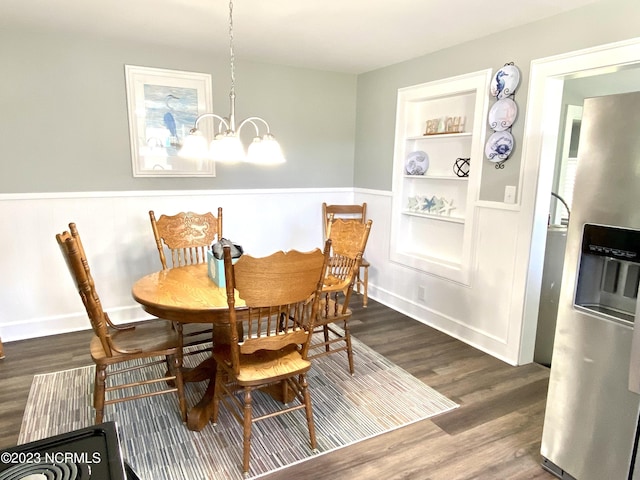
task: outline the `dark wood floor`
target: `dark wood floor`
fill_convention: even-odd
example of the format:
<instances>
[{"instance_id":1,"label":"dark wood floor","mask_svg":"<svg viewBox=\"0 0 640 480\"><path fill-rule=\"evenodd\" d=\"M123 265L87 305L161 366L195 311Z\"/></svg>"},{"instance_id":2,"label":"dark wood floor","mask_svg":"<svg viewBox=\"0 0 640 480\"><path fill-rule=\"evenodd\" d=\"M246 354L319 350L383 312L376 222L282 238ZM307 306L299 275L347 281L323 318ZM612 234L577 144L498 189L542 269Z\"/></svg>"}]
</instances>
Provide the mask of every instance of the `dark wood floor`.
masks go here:
<instances>
[{"instance_id":1,"label":"dark wood floor","mask_svg":"<svg viewBox=\"0 0 640 480\"><path fill-rule=\"evenodd\" d=\"M361 297L355 297L352 331L357 338L459 404L460 408L432 419L419 422L316 458L265 477L269 480L312 479L413 479L417 480L436 479L555 479L540 467L540 446L549 370L537 364L513 367L448 336L370 300L368 309L359 308ZM0 361L0 449L16 445L26 401L33 375L82 366L90 364L88 353L89 332L78 332L5 344L6 359Z\"/></svg>"}]
</instances>

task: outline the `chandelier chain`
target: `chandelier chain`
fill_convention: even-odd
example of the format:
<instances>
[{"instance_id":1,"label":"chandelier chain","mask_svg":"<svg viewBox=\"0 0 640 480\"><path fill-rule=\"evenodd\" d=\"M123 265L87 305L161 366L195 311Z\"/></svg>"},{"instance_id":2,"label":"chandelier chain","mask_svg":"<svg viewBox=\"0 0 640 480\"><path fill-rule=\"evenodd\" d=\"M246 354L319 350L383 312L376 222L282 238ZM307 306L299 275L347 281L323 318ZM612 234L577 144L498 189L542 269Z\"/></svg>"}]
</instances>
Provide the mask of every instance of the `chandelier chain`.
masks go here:
<instances>
[{"instance_id":1,"label":"chandelier chain","mask_svg":"<svg viewBox=\"0 0 640 480\"><path fill-rule=\"evenodd\" d=\"M231 82L231 94L233 95L235 92L235 63L234 65L235 58L233 40L233 3L231 0L229 3L229 38L230 60Z\"/></svg>"},{"instance_id":2,"label":"chandelier chain","mask_svg":"<svg viewBox=\"0 0 640 480\"><path fill-rule=\"evenodd\" d=\"M228 117L223 117L214 113L202 113L196 119L194 125L180 150L179 157L198 159L209 158L215 161L233 162L240 161L248 161L252 163L269 164L281 163L285 162L280 146L271 133L268 123L262 118L257 116L248 117L241 121L236 129L235 108L235 60L233 22L233 0L229 0L229 14L228 23L231 85L229 98L230 108ZM206 139L198 129L198 122L204 118L212 118L220 123L208 150ZM240 132L244 126L251 126L256 130L247 154L240 139ZM261 127L266 128L266 133L260 134Z\"/></svg>"}]
</instances>

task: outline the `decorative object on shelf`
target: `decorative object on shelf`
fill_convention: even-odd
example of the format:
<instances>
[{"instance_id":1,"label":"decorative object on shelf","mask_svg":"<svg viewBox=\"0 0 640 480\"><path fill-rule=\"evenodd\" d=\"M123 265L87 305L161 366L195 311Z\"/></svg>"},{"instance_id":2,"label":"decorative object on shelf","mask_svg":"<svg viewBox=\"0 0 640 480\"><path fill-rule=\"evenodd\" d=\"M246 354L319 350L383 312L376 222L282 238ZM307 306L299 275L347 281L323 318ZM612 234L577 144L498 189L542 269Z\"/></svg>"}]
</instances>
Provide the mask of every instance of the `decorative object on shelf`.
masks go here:
<instances>
[{"instance_id":1,"label":"decorative object on shelf","mask_svg":"<svg viewBox=\"0 0 640 480\"><path fill-rule=\"evenodd\" d=\"M498 99L489 111L488 118L489 125L494 131L487 141L485 147L485 155L490 161L495 163L495 169L504 169L504 163L512 153L514 146L514 139L510 132L517 117L518 107L513 97L520 83L520 70L511 62L504 65L493 77L490 88L492 96Z\"/></svg>"},{"instance_id":2,"label":"decorative object on shelf","mask_svg":"<svg viewBox=\"0 0 640 480\"><path fill-rule=\"evenodd\" d=\"M405 173L408 175L424 175L429 167L429 158L427 154L423 151L414 151L409 154L406 159L405 164Z\"/></svg>"},{"instance_id":3,"label":"decorative object on shelf","mask_svg":"<svg viewBox=\"0 0 640 480\"><path fill-rule=\"evenodd\" d=\"M454 163L453 170L455 174L459 177L468 177L470 170L470 158L457 158Z\"/></svg>"},{"instance_id":4,"label":"decorative object on shelf","mask_svg":"<svg viewBox=\"0 0 640 480\"><path fill-rule=\"evenodd\" d=\"M233 0L229 4L229 20L228 27L229 37L231 85L230 92L230 112L228 117L222 117L213 113L205 113L197 117L194 124L179 153L183 158L198 159L207 158L216 161L231 163L243 161L259 164L275 164L284 163L285 159L279 144L271 133L269 125L264 119L254 116L243 119L236 128L235 109L235 59L233 39ZM198 123L204 118L211 118L218 122L218 131L207 150L207 141L198 129ZM245 125L251 125L256 132L246 154L240 138L240 132ZM267 131L260 137L260 127Z\"/></svg>"},{"instance_id":5,"label":"decorative object on shelf","mask_svg":"<svg viewBox=\"0 0 640 480\"><path fill-rule=\"evenodd\" d=\"M451 211L455 209L453 205L453 199L448 199L444 197L417 195L414 196L408 197L407 208L408 211L416 213L432 215L451 216Z\"/></svg>"},{"instance_id":6,"label":"decorative object on shelf","mask_svg":"<svg viewBox=\"0 0 640 480\"><path fill-rule=\"evenodd\" d=\"M432 202L430 206L430 211L432 212L436 212L440 213L444 205L444 199L440 197L434 197L436 196L432 197Z\"/></svg>"},{"instance_id":7,"label":"decorative object on shelf","mask_svg":"<svg viewBox=\"0 0 640 480\"><path fill-rule=\"evenodd\" d=\"M426 130L424 135L433 135L438 133L438 127L439 121L440 120L437 119L433 120L427 120L426 123Z\"/></svg>"},{"instance_id":8,"label":"decorative object on shelf","mask_svg":"<svg viewBox=\"0 0 640 480\"><path fill-rule=\"evenodd\" d=\"M451 216L451 211L455 209L456 208L453 204L453 200L449 201L445 199L443 199L443 205L441 209L439 211L440 214L448 216Z\"/></svg>"},{"instance_id":9,"label":"decorative object on shelf","mask_svg":"<svg viewBox=\"0 0 640 480\"><path fill-rule=\"evenodd\" d=\"M503 131L512 126L516 118L518 110L517 104L510 98L504 98L497 101L489 111L489 126L495 131Z\"/></svg>"},{"instance_id":10,"label":"decorative object on shelf","mask_svg":"<svg viewBox=\"0 0 640 480\"><path fill-rule=\"evenodd\" d=\"M418 196L411 196L413 197L408 197L407 208L410 211L415 211L419 210L418 205L419 200Z\"/></svg>"},{"instance_id":11,"label":"decorative object on shelf","mask_svg":"<svg viewBox=\"0 0 640 480\"><path fill-rule=\"evenodd\" d=\"M459 116L451 117L447 116L429 120L426 121L426 128L424 136L460 133L464 132L465 116Z\"/></svg>"},{"instance_id":12,"label":"decorative object on shelf","mask_svg":"<svg viewBox=\"0 0 640 480\"><path fill-rule=\"evenodd\" d=\"M485 147L485 154L490 161L495 162L504 162L510 155L514 146L514 139L510 132L506 131L494 132L489 138Z\"/></svg>"},{"instance_id":13,"label":"decorative object on shelf","mask_svg":"<svg viewBox=\"0 0 640 480\"><path fill-rule=\"evenodd\" d=\"M435 210L436 201L436 197L432 196L431 198L424 198L423 201L421 205L421 211L426 212L430 213Z\"/></svg>"},{"instance_id":14,"label":"decorative object on shelf","mask_svg":"<svg viewBox=\"0 0 640 480\"><path fill-rule=\"evenodd\" d=\"M464 117L460 116L455 117L447 117L445 125L445 133L462 133L464 130Z\"/></svg>"},{"instance_id":15,"label":"decorative object on shelf","mask_svg":"<svg viewBox=\"0 0 640 480\"><path fill-rule=\"evenodd\" d=\"M491 82L491 95L500 99L506 98L514 94L520 83L520 70L511 62L506 64L496 73Z\"/></svg>"}]
</instances>

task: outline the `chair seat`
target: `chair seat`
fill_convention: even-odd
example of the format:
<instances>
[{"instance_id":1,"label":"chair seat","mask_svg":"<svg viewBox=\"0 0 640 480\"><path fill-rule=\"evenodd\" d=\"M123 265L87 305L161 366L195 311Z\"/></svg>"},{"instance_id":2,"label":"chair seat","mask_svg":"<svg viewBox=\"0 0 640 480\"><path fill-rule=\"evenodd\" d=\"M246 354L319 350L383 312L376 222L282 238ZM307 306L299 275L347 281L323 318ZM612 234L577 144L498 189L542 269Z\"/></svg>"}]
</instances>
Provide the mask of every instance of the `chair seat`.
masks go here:
<instances>
[{"instance_id":1,"label":"chair seat","mask_svg":"<svg viewBox=\"0 0 640 480\"><path fill-rule=\"evenodd\" d=\"M327 301L323 298L320 303L318 319L316 319L315 326L317 326L342 320L351 317L352 313L351 309L347 308L343 313L343 305L340 303L336 304L334 300L330 299L329 304L327 309Z\"/></svg>"},{"instance_id":2,"label":"chair seat","mask_svg":"<svg viewBox=\"0 0 640 480\"><path fill-rule=\"evenodd\" d=\"M343 279L330 274L323 279L323 291L341 291L349 287L350 283L350 279Z\"/></svg>"},{"instance_id":3,"label":"chair seat","mask_svg":"<svg viewBox=\"0 0 640 480\"><path fill-rule=\"evenodd\" d=\"M172 327L171 322L162 320L151 320L153 321L135 323L133 328L112 332L111 337L119 350L141 350L140 353L124 353L113 352L113 357L107 357L105 354L98 336L93 337L90 344L90 350L92 358L97 362L112 364L131 359L149 357L147 352L152 351L157 355L160 352L176 349L179 343L178 335ZM173 354L176 352L167 352Z\"/></svg>"},{"instance_id":4,"label":"chair seat","mask_svg":"<svg viewBox=\"0 0 640 480\"><path fill-rule=\"evenodd\" d=\"M239 385L243 386L262 385L267 383L276 382L292 376L307 372L311 366L311 362L303 358L294 345L276 351L262 350L249 355L240 355L239 372L236 378ZM214 347L213 353L215 360L229 366L231 365L230 350L228 344Z\"/></svg>"},{"instance_id":5,"label":"chair seat","mask_svg":"<svg viewBox=\"0 0 640 480\"><path fill-rule=\"evenodd\" d=\"M212 342L213 336L211 328L211 325L208 325L209 328L202 328L208 326L206 324L198 323L185 323L181 325L183 338L182 340L183 344L183 348L194 346L201 346ZM200 353L208 348L198 348L184 353L185 356Z\"/></svg>"}]
</instances>

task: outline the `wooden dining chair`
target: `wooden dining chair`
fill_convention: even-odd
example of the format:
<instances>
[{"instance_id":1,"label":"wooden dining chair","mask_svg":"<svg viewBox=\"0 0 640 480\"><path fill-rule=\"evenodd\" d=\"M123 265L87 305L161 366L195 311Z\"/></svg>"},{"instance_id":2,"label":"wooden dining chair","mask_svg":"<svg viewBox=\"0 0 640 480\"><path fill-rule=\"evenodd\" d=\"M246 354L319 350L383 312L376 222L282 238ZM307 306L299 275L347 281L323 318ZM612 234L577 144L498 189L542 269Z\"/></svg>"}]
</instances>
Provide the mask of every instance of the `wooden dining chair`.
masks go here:
<instances>
[{"instance_id":1,"label":"wooden dining chair","mask_svg":"<svg viewBox=\"0 0 640 480\"><path fill-rule=\"evenodd\" d=\"M222 238L222 228L223 217L222 208L218 207L216 218L211 212L200 214L189 212L183 212L173 215L162 215L156 220L154 210L149 211L150 220L158 252L163 270L193 264L207 263L206 252L214 242ZM174 321L174 327L178 333L181 344L180 349L182 356L184 347L196 346L185 355L194 355L202 352L205 348L197 348L198 345L207 344L212 341L212 330L208 328L203 329L203 324L184 324ZM167 256L171 261L167 263Z\"/></svg>"},{"instance_id":2,"label":"wooden dining chair","mask_svg":"<svg viewBox=\"0 0 640 480\"><path fill-rule=\"evenodd\" d=\"M323 227L324 239L326 240L328 231L329 215L333 214L334 219L342 218L360 222L364 224L366 221L366 216L367 202L360 204L344 204L328 205L324 202L322 206L323 214ZM356 291L363 294L362 300L364 309L368 303L368 276L370 263L363 257L356 279ZM362 269L362 276L360 271Z\"/></svg>"},{"instance_id":3,"label":"wooden dining chair","mask_svg":"<svg viewBox=\"0 0 640 480\"><path fill-rule=\"evenodd\" d=\"M249 471L252 424L264 419L302 409L306 412L311 448L316 449L316 441L311 402L306 376L311 366L307 356L315 319L317 315L323 276L328 264L329 246L328 241L323 252L318 249L304 253L296 251L277 252L267 257L259 258L243 255L233 266L229 247L224 247L224 258L231 344L215 346L213 352L217 367L212 420L216 423L221 402L243 426L243 473L247 476ZM253 416L252 403L254 390L276 384L283 390L293 394L293 400L282 408L257 417ZM236 309L234 294L236 288L239 297L245 301L247 308Z\"/></svg>"},{"instance_id":4,"label":"wooden dining chair","mask_svg":"<svg viewBox=\"0 0 640 480\"><path fill-rule=\"evenodd\" d=\"M207 263L206 250L218 239L223 238L222 227L222 207L217 210L217 218L211 212L200 214L189 212L183 212L173 215L162 215L156 220L154 210L149 211L151 223L163 270L164 269L192 264ZM170 256L172 263L168 264L165 249Z\"/></svg>"},{"instance_id":5,"label":"wooden dining chair","mask_svg":"<svg viewBox=\"0 0 640 480\"><path fill-rule=\"evenodd\" d=\"M84 305L95 335L90 342L90 353L96 367L93 400L96 424L102 423L105 405L168 393L177 392L180 412L183 421L186 421L186 407L181 369L181 357L179 353L179 339L170 322L158 319L134 324L120 325L113 324L101 304L78 231L74 223L69 223L69 230L55 236ZM143 379L135 380L127 378L129 373L152 367L163 363L161 370L167 374L151 378L147 369ZM111 395L111 392L126 389L125 393ZM118 376L124 376L123 380L117 381ZM167 387L167 381L173 386Z\"/></svg>"},{"instance_id":6,"label":"wooden dining chair","mask_svg":"<svg viewBox=\"0 0 640 480\"><path fill-rule=\"evenodd\" d=\"M357 221L340 219L334 220L330 213L327 234L331 242L331 251L328 270L323 282L321 305L315 327L317 333L322 333L323 343L314 342L312 348L314 352L318 349L324 349L317 353L312 353L307 358L312 359L331 354L346 351L348 359L350 373L354 375L354 365L349 320L353 314L349 306L349 302L362 260L362 256L366 247L372 224L371 219L363 223ZM342 332L333 327L334 324L342 324Z\"/></svg>"}]
</instances>

